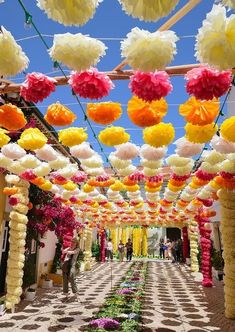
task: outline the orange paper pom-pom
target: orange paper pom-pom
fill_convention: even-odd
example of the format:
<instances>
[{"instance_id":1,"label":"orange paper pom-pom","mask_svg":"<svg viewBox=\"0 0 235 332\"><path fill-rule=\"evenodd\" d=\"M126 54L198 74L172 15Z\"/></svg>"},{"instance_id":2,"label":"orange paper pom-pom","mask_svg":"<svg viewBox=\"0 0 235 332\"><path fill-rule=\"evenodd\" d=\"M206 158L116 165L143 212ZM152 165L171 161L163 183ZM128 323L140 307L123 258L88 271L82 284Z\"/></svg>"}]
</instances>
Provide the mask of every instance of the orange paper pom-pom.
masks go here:
<instances>
[{"instance_id":1,"label":"orange paper pom-pom","mask_svg":"<svg viewBox=\"0 0 235 332\"><path fill-rule=\"evenodd\" d=\"M45 179L42 177L38 177L30 181L32 183L37 186L41 186L45 183Z\"/></svg>"},{"instance_id":2,"label":"orange paper pom-pom","mask_svg":"<svg viewBox=\"0 0 235 332\"><path fill-rule=\"evenodd\" d=\"M3 189L3 193L6 195L10 195L8 196L16 194L18 192L18 188L14 187L6 187Z\"/></svg>"},{"instance_id":3,"label":"orange paper pom-pom","mask_svg":"<svg viewBox=\"0 0 235 332\"><path fill-rule=\"evenodd\" d=\"M218 100L214 98L213 100L209 101L204 101L198 100L194 97L189 98L184 104L180 105L179 112L182 116L184 116L186 121L189 122L194 125L205 126L203 125L211 124L219 113L219 108L220 106Z\"/></svg>"},{"instance_id":4,"label":"orange paper pom-pom","mask_svg":"<svg viewBox=\"0 0 235 332\"><path fill-rule=\"evenodd\" d=\"M169 182L170 184L176 187L180 187L184 185L186 181L179 181L174 179L170 179Z\"/></svg>"},{"instance_id":5,"label":"orange paper pom-pom","mask_svg":"<svg viewBox=\"0 0 235 332\"><path fill-rule=\"evenodd\" d=\"M76 116L73 112L66 107L59 103L54 103L48 107L46 115L44 117L47 122L51 125L56 126L64 126L71 125L77 117Z\"/></svg>"},{"instance_id":6,"label":"orange paper pom-pom","mask_svg":"<svg viewBox=\"0 0 235 332\"><path fill-rule=\"evenodd\" d=\"M0 127L4 127L8 130L13 131L21 129L27 124L24 114L18 107L10 103L0 106Z\"/></svg>"},{"instance_id":7,"label":"orange paper pom-pom","mask_svg":"<svg viewBox=\"0 0 235 332\"><path fill-rule=\"evenodd\" d=\"M133 96L129 101L127 111L128 111L128 115L131 121L136 125L140 127L145 127L152 126L161 122L162 118L166 115L168 106L166 102L162 97L162 99L151 102L146 102L136 96Z\"/></svg>"},{"instance_id":8,"label":"orange paper pom-pom","mask_svg":"<svg viewBox=\"0 0 235 332\"><path fill-rule=\"evenodd\" d=\"M88 117L96 123L104 125L110 124L119 119L122 114L122 110L121 105L120 103L110 102L105 102L101 103L88 103L87 106L87 113Z\"/></svg>"},{"instance_id":9,"label":"orange paper pom-pom","mask_svg":"<svg viewBox=\"0 0 235 332\"><path fill-rule=\"evenodd\" d=\"M203 186L209 182L209 180L203 180L196 177L193 177L192 180L192 182L196 185L200 187L201 186Z\"/></svg>"},{"instance_id":10,"label":"orange paper pom-pom","mask_svg":"<svg viewBox=\"0 0 235 332\"><path fill-rule=\"evenodd\" d=\"M137 184L137 182L130 179L128 178L130 177L125 177L122 182L124 185L128 186L132 186Z\"/></svg>"}]
</instances>

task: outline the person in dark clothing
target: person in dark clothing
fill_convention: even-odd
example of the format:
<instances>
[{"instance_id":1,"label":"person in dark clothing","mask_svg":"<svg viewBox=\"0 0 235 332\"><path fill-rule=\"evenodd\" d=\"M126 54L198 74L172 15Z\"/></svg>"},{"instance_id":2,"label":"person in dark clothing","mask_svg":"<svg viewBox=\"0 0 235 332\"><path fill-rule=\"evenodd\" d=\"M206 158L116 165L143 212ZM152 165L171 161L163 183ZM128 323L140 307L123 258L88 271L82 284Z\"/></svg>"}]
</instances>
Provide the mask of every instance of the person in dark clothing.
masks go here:
<instances>
[{"instance_id":1,"label":"person in dark clothing","mask_svg":"<svg viewBox=\"0 0 235 332\"><path fill-rule=\"evenodd\" d=\"M165 239L161 238L159 244L159 254L160 258L164 259L165 257L165 247L164 240Z\"/></svg>"},{"instance_id":2,"label":"person in dark clothing","mask_svg":"<svg viewBox=\"0 0 235 332\"><path fill-rule=\"evenodd\" d=\"M127 243L126 244L126 255L127 261L131 261L132 259L133 249L133 245L131 239L129 238Z\"/></svg>"},{"instance_id":3,"label":"person in dark clothing","mask_svg":"<svg viewBox=\"0 0 235 332\"><path fill-rule=\"evenodd\" d=\"M182 262L183 260L183 246L182 239L178 239L177 243L176 252L176 261L178 262Z\"/></svg>"}]
</instances>

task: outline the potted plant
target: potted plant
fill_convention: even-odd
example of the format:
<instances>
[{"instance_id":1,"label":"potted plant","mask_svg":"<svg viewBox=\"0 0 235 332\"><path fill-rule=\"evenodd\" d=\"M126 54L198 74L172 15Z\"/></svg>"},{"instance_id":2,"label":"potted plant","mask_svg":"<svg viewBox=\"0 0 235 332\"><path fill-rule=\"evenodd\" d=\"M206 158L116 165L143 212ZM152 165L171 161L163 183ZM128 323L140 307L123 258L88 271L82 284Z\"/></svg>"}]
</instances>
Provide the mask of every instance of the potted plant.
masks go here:
<instances>
[{"instance_id":1,"label":"potted plant","mask_svg":"<svg viewBox=\"0 0 235 332\"><path fill-rule=\"evenodd\" d=\"M35 297L36 291L34 288L31 288L29 287L26 292L25 300L29 301L33 301Z\"/></svg>"},{"instance_id":2,"label":"potted plant","mask_svg":"<svg viewBox=\"0 0 235 332\"><path fill-rule=\"evenodd\" d=\"M2 316L5 312L5 298L1 297L3 298L0 298L0 316Z\"/></svg>"},{"instance_id":3,"label":"potted plant","mask_svg":"<svg viewBox=\"0 0 235 332\"><path fill-rule=\"evenodd\" d=\"M224 261L222 255L223 254L219 251L215 251L213 254L212 260L212 264L214 268L216 271L216 278L221 281L221 280L223 280L224 271L223 273Z\"/></svg>"}]
</instances>

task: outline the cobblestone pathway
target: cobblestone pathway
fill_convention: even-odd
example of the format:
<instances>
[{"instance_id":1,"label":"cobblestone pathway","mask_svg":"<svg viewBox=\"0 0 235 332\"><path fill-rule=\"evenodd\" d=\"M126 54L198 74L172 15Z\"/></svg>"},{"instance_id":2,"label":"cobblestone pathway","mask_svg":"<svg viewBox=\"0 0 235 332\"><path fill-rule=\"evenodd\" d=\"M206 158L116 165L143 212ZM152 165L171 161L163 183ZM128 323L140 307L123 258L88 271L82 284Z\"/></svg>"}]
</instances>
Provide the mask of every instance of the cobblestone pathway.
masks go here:
<instances>
[{"instance_id":1,"label":"cobblestone pathway","mask_svg":"<svg viewBox=\"0 0 235 332\"><path fill-rule=\"evenodd\" d=\"M190 272L188 267L181 265L176 265L166 261L149 261L148 266L148 274L142 314L143 332L198 332L203 331L208 332L212 331L235 332L235 321L228 320L224 317L223 296L223 288L221 282L215 282L216 286L210 289L204 289ZM113 286L117 283L130 267L128 262L121 263L115 262L95 266L94 270L86 273L78 277L79 294L80 302L76 302L72 295L70 300L65 302L61 292L61 288L57 287L48 290L38 289L37 293L37 297L34 302L22 301L15 314L8 313L0 318L0 331L26 331L28 330L42 332L51 331L81 331L81 327L89 321L93 313L98 311L103 302L105 297L109 292L111 288L111 278ZM112 267L112 279L111 276L111 265Z\"/></svg>"}]
</instances>

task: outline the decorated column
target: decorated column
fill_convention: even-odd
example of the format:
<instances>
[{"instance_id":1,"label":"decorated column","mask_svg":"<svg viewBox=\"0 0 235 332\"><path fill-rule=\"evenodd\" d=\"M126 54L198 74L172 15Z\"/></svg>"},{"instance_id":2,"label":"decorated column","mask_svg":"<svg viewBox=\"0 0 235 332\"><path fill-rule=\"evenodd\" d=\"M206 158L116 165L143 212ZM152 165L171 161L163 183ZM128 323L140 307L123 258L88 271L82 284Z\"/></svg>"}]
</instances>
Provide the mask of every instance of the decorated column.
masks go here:
<instances>
[{"instance_id":1,"label":"decorated column","mask_svg":"<svg viewBox=\"0 0 235 332\"><path fill-rule=\"evenodd\" d=\"M148 227L144 226L143 225L142 232L142 256L147 257L148 253Z\"/></svg>"},{"instance_id":2,"label":"decorated column","mask_svg":"<svg viewBox=\"0 0 235 332\"><path fill-rule=\"evenodd\" d=\"M88 227L87 227L84 232L85 244L84 260L85 264L85 270L90 270L91 268L91 262L92 254L91 250L92 246L92 228Z\"/></svg>"},{"instance_id":3,"label":"decorated column","mask_svg":"<svg viewBox=\"0 0 235 332\"><path fill-rule=\"evenodd\" d=\"M183 258L185 262L188 257L189 259L189 246L188 231L188 227L184 226L186 227L183 227L182 231L183 239Z\"/></svg>"},{"instance_id":4,"label":"decorated column","mask_svg":"<svg viewBox=\"0 0 235 332\"><path fill-rule=\"evenodd\" d=\"M197 272L199 271L198 254L198 232L197 223L195 220L191 220L189 228L190 249L191 264L191 268L192 272Z\"/></svg>"},{"instance_id":5,"label":"decorated column","mask_svg":"<svg viewBox=\"0 0 235 332\"><path fill-rule=\"evenodd\" d=\"M126 244L127 240L127 228L125 227L126 228L122 228L122 232L121 239L124 244Z\"/></svg>"},{"instance_id":6,"label":"decorated column","mask_svg":"<svg viewBox=\"0 0 235 332\"><path fill-rule=\"evenodd\" d=\"M117 230L116 228L112 228L111 230L110 228L110 237L112 240L114 254L115 253L117 252L118 245L117 242Z\"/></svg>"}]
</instances>

